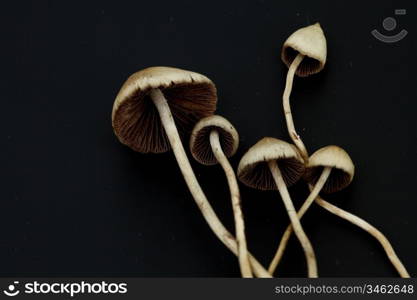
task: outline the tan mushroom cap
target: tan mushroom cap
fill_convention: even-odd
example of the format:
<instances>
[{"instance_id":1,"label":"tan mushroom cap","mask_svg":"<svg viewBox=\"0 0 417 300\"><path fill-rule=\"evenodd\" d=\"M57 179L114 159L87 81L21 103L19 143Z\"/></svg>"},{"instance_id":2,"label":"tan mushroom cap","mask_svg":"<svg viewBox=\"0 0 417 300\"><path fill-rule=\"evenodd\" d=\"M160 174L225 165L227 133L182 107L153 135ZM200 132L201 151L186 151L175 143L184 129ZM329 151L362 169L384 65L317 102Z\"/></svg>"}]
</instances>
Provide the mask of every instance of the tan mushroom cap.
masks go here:
<instances>
[{"instance_id":1,"label":"tan mushroom cap","mask_svg":"<svg viewBox=\"0 0 417 300\"><path fill-rule=\"evenodd\" d=\"M130 76L121 88L114 102L112 114L112 123L114 131L120 142L139 152L146 153L159 153L169 151L171 147L160 120L158 112L149 95L151 89L160 89L168 102L177 127L181 135L189 134L196 122L202 118L213 114L216 109L217 101L217 93L214 83L203 75L194 72L168 67L152 67L137 72Z\"/></svg>"},{"instance_id":2,"label":"tan mushroom cap","mask_svg":"<svg viewBox=\"0 0 417 300\"><path fill-rule=\"evenodd\" d=\"M296 71L296 74L301 77L305 77L319 72L323 69L326 62L327 50L327 43L322 29L319 23L302 28L292 33L284 43L281 54L281 58L288 68L299 53L306 55Z\"/></svg>"},{"instance_id":3,"label":"tan mushroom cap","mask_svg":"<svg viewBox=\"0 0 417 300\"><path fill-rule=\"evenodd\" d=\"M190 149L193 156L199 163L206 165L213 165L218 163L216 157L214 156L210 142L210 134L214 129L218 132L220 143L223 151L226 157L230 157L234 155L238 148L239 142L239 136L237 131L229 121L223 117L218 115L214 115L202 119L197 123L192 132L190 140Z\"/></svg>"},{"instance_id":4,"label":"tan mushroom cap","mask_svg":"<svg viewBox=\"0 0 417 300\"><path fill-rule=\"evenodd\" d=\"M324 167L329 167L333 168L328 179L322 189L323 192L328 193L336 192L343 189L350 184L353 178L355 168L353 163L347 152L338 146L330 145L320 149L311 155L307 164L305 177L308 182L315 184L318 179L319 178Z\"/></svg>"},{"instance_id":5,"label":"tan mushroom cap","mask_svg":"<svg viewBox=\"0 0 417 300\"><path fill-rule=\"evenodd\" d=\"M258 142L248 150L246 154L242 158L239 164L237 174L239 178L245 185L262 190L277 190L276 184L268 166L268 162L276 159L284 180L287 186L290 186L299 180L303 174L305 169L303 160L296 147L293 145L281 140L269 137L265 137Z\"/></svg>"}]
</instances>

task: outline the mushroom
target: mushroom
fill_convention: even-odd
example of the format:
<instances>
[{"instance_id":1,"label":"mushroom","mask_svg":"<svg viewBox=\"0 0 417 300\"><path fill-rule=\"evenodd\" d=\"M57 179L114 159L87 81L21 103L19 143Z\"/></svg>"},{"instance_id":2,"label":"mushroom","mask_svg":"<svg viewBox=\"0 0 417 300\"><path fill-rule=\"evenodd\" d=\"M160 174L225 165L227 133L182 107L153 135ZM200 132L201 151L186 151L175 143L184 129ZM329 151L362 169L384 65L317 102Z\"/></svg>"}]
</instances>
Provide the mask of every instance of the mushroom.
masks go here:
<instances>
[{"instance_id":1,"label":"mushroom","mask_svg":"<svg viewBox=\"0 0 417 300\"><path fill-rule=\"evenodd\" d=\"M242 277L248 278L253 277L250 266L246 240L245 236L244 221L241 206L241 202L240 193L235 173L227 158L233 156L238 148L239 141L239 137L238 133L229 121L222 117L217 115L213 115L202 119L197 123L192 132L190 142L190 147L193 157L199 162L204 165L211 165L220 164L226 176L230 191L235 225L235 233L238 246L238 256Z\"/></svg>"},{"instance_id":2,"label":"mushroom","mask_svg":"<svg viewBox=\"0 0 417 300\"><path fill-rule=\"evenodd\" d=\"M303 229L301 224L298 218L287 188L299 180L303 174L305 169L303 160L295 146L281 140L266 137L262 139L249 149L246 154L242 157L238 167L238 177L247 186L262 190L278 190L286 208L287 212L296 235L300 242L304 250L306 258L308 270L308 277L313 278L318 277L315 254L311 244Z\"/></svg>"},{"instance_id":3,"label":"mushroom","mask_svg":"<svg viewBox=\"0 0 417 300\"><path fill-rule=\"evenodd\" d=\"M193 197L209 226L216 235L233 253L237 256L237 244L234 238L226 229L218 218L207 199L198 182L187 157L180 136L189 133L197 121L202 118L213 114L216 108L217 94L214 83L206 77L200 74L175 68L165 67L151 67L132 74L123 85L118 94L113 105L112 118L113 129L120 142L141 153L159 153L166 152L172 149L186 183ZM267 271L251 256L250 258L253 269L257 276L264 277L271 277Z\"/></svg>"},{"instance_id":4,"label":"mushroom","mask_svg":"<svg viewBox=\"0 0 417 300\"><path fill-rule=\"evenodd\" d=\"M287 75L285 89L283 95L283 105L287 126L288 132L292 140L299 150L303 158L307 161L308 155L306 148L295 128L292 116L290 104L290 95L292 90L294 75L295 74L301 77L305 77L319 72L323 69L326 62L327 48L326 39L319 23L305 27L294 32L284 43L281 54L282 59L289 69Z\"/></svg>"},{"instance_id":5,"label":"mushroom","mask_svg":"<svg viewBox=\"0 0 417 300\"><path fill-rule=\"evenodd\" d=\"M309 183L311 193L303 204L297 214L300 219L308 209L314 200L318 204L330 212L354 224L363 229L373 236L380 242L391 262L402 277L408 278L409 274L401 262L387 238L377 229L365 221L356 216L337 207L318 197L320 191L327 193L332 193L342 190L350 184L354 175L354 165L350 157L346 151L337 146L327 146L316 151L309 159L306 169L305 178ZM281 240L278 250L273 262L268 268L272 275L285 249L287 243L292 231L291 225L289 225Z\"/></svg>"}]
</instances>

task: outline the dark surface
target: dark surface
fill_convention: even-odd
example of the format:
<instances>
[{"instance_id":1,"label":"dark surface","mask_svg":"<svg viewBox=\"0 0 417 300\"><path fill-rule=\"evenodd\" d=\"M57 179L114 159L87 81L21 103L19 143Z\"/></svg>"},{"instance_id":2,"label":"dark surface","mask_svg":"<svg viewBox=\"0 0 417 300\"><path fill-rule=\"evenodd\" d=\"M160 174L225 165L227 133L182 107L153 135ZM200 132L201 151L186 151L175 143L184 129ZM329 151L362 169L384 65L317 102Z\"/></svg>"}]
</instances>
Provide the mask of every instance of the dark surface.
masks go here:
<instances>
[{"instance_id":1,"label":"dark surface","mask_svg":"<svg viewBox=\"0 0 417 300\"><path fill-rule=\"evenodd\" d=\"M329 144L338 144L349 152L356 166L355 182L344 191L326 198L337 205L366 219L385 233L412 275L417 275L416 210L416 73L415 2L389 1L285 1L176 1L89 2L10 2L0 10L1 63L0 174L0 276L239 276L237 261L209 230L187 190L172 154L144 155L132 151L118 142L112 131L110 117L113 101L121 85L130 74L145 67L156 65L176 66L205 74L216 83L219 96L218 111L235 125L241 136L240 149L231 162L236 166L244 151L265 135L288 139L280 101L287 69L279 59L280 48L287 36L300 27L320 21L328 41L328 63L321 74L296 80L292 101L296 126L310 151ZM321 276L397 276L378 243L362 230L314 206L302 222L315 248ZM289 221L277 192L260 192L241 186L250 249L265 265L271 259L278 240ZM232 229L233 221L227 185L219 166L205 167L192 162L204 189L222 220ZM306 276L305 260L297 240L292 238L279 273L283 276ZM396 18L399 29L408 29L409 35L397 44L384 44L371 36L370 31L375 28L383 33L382 20L389 15ZM297 207L308 193L302 183L290 189ZM407 16L393 16L396 8L407 8Z\"/></svg>"}]
</instances>

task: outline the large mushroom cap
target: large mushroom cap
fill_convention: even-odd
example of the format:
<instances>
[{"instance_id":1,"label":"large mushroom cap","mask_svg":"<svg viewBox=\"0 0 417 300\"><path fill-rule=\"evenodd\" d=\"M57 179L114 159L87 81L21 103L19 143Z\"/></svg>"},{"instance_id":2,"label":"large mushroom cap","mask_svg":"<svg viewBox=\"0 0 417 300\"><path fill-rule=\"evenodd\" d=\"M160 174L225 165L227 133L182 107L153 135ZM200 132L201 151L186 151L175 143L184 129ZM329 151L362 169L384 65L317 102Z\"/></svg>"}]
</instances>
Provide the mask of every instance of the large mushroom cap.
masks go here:
<instances>
[{"instance_id":1,"label":"large mushroom cap","mask_svg":"<svg viewBox=\"0 0 417 300\"><path fill-rule=\"evenodd\" d=\"M300 53L305 56L296 71L296 74L301 77L305 77L317 73L321 71L326 63L327 49L326 39L319 23L301 28L293 33L284 43L282 50L281 57L284 63L289 67L296 56Z\"/></svg>"},{"instance_id":2,"label":"large mushroom cap","mask_svg":"<svg viewBox=\"0 0 417 300\"><path fill-rule=\"evenodd\" d=\"M190 140L190 147L193 157L202 164L207 165L213 165L219 163L214 155L210 142L210 133L215 129L218 133L221 147L226 157L230 157L234 155L239 145L239 137L238 133L231 123L223 117L218 115L214 115L202 119L197 123L192 132Z\"/></svg>"},{"instance_id":3,"label":"large mushroom cap","mask_svg":"<svg viewBox=\"0 0 417 300\"><path fill-rule=\"evenodd\" d=\"M120 90L113 105L112 118L113 129L120 142L139 152L146 153L161 153L171 149L168 139L162 126L158 112L149 95L151 89L160 89L169 103L174 120L181 135L189 134L196 122L202 118L213 114L216 108L217 96L215 85L211 80L201 74L170 67L151 67L135 73L129 77Z\"/></svg>"},{"instance_id":4,"label":"large mushroom cap","mask_svg":"<svg viewBox=\"0 0 417 300\"><path fill-rule=\"evenodd\" d=\"M337 146L332 145L321 148L311 155L307 164L305 177L308 182L315 184L320 176L324 167L329 167L333 168L328 179L322 189L323 192L330 193L341 190L350 184L354 175L354 165L350 157L346 151Z\"/></svg>"},{"instance_id":5,"label":"large mushroom cap","mask_svg":"<svg viewBox=\"0 0 417 300\"><path fill-rule=\"evenodd\" d=\"M267 137L262 139L248 150L246 154L242 158L239 164L237 173L240 180L248 186L262 190L278 190L268 165L268 162L276 159L284 180L288 187L298 181L305 171L304 162L296 147L293 145L278 139Z\"/></svg>"}]
</instances>

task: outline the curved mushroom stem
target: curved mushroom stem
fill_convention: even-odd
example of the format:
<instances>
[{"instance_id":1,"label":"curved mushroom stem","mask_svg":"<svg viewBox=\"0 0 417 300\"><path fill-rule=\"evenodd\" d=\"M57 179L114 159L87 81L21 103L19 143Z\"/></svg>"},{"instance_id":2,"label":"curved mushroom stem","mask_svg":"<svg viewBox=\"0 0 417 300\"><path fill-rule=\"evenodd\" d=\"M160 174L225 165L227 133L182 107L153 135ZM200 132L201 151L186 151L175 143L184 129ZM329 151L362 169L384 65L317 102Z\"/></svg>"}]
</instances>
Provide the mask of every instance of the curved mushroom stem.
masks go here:
<instances>
[{"instance_id":1,"label":"curved mushroom stem","mask_svg":"<svg viewBox=\"0 0 417 300\"><path fill-rule=\"evenodd\" d=\"M242 277L249 278L253 277L249 261L245 233L245 229L242 209L241 208L241 202L240 193L235 173L223 151L220 143L218 131L212 130L210 134L210 144L214 155L224 170L228 183L230 191L235 224L235 231L238 248L238 256Z\"/></svg>"},{"instance_id":2,"label":"curved mushroom stem","mask_svg":"<svg viewBox=\"0 0 417 300\"><path fill-rule=\"evenodd\" d=\"M287 187L284 181L280 170L277 162L274 160L267 163L272 174L278 189L285 206L296 235L300 242L304 250L306 258L308 270L308 278L318 278L317 265L315 256L314 251L310 242L302 227L299 219L296 214L294 206L289 194Z\"/></svg>"},{"instance_id":3,"label":"curved mushroom stem","mask_svg":"<svg viewBox=\"0 0 417 300\"><path fill-rule=\"evenodd\" d=\"M177 129L167 101L162 92L158 89L154 89L150 92L150 96L160 115L161 121L181 171L188 187L195 201L209 226L216 235L223 243L227 247L236 255L238 254L238 250L236 241L223 225L219 219L208 201L197 180L186 154ZM254 257L250 255L250 260L254 271L257 276L267 278L271 276Z\"/></svg>"},{"instance_id":4,"label":"curved mushroom stem","mask_svg":"<svg viewBox=\"0 0 417 300\"><path fill-rule=\"evenodd\" d=\"M297 213L298 220L302 218L302 217L314 201L323 187L327 180L330 175L332 168L328 167L325 167L322 172L319 178L307 199L305 201ZM291 223L287 228L282 237L276 253L273 259L270 264L268 271L273 275L284 253L290 237L293 231Z\"/></svg>"},{"instance_id":5,"label":"curved mushroom stem","mask_svg":"<svg viewBox=\"0 0 417 300\"><path fill-rule=\"evenodd\" d=\"M361 228L370 234L379 241L381 245L385 251L389 259L399 274L403 278L411 278L408 272L396 254L392 246L386 237L376 228L367 222L360 218L338 207L331 204L320 197L317 197L315 201L316 203L328 211L344 219ZM314 188L310 185L309 185L310 189Z\"/></svg>"},{"instance_id":6,"label":"curved mushroom stem","mask_svg":"<svg viewBox=\"0 0 417 300\"><path fill-rule=\"evenodd\" d=\"M298 54L293 61L290 66L287 75L286 79L286 83L283 95L283 107L286 120L287 127L289 135L294 143L296 145L305 161L307 161L308 157L308 153L305 146L297 132L295 128L290 105L290 96L292 89L294 76L297 69L305 56L302 54Z\"/></svg>"}]
</instances>

